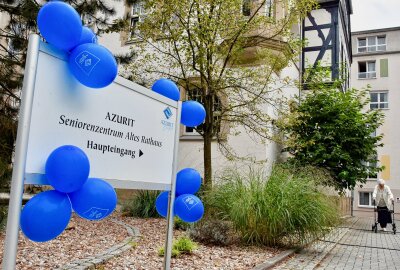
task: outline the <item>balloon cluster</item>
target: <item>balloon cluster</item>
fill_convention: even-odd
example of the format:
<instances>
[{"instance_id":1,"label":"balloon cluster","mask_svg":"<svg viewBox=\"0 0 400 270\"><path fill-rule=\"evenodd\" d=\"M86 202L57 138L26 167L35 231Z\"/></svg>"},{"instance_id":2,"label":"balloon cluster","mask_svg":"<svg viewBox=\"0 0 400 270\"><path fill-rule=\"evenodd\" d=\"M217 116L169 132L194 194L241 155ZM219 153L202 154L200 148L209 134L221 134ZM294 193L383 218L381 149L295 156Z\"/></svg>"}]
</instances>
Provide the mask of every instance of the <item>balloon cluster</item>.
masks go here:
<instances>
[{"instance_id":1,"label":"balloon cluster","mask_svg":"<svg viewBox=\"0 0 400 270\"><path fill-rule=\"evenodd\" d=\"M206 116L206 112L203 105L196 101L185 101L182 105L181 119L181 123L186 126L190 127L194 127L198 126L204 122ZM162 78L155 82L152 87L152 90L162 95L175 101L179 101L180 97L179 89L175 83L168 79Z\"/></svg>"},{"instance_id":2,"label":"balloon cluster","mask_svg":"<svg viewBox=\"0 0 400 270\"><path fill-rule=\"evenodd\" d=\"M81 217L90 220L100 220L111 214L115 209L117 202L117 197L114 189L110 184L101 179L93 178L89 178L90 166L89 160L85 153L79 148L71 145L65 145L54 150L49 156L46 162L45 169L46 177L51 185L55 190L46 191L38 194L28 201L22 210L20 222L22 232L30 239L37 242L45 242L53 239L62 233L67 226L71 217L72 209Z\"/></svg>"},{"instance_id":3,"label":"balloon cluster","mask_svg":"<svg viewBox=\"0 0 400 270\"><path fill-rule=\"evenodd\" d=\"M204 206L200 199L194 195L200 188L201 184L201 176L195 169L187 168L182 170L177 174L176 185L176 197L174 205L174 213L184 221L187 222L195 222L201 219L204 213ZM203 105L196 101L186 101L182 103L181 119L181 123L186 126L190 127L194 127L198 126L204 122L206 116L206 112ZM162 95L175 101L180 100L180 94L179 89L175 83L168 79L163 78L156 81L152 86L152 90ZM156 209L159 214L164 217L167 217L168 209L168 205L169 191L164 191L157 197L156 204Z\"/></svg>"},{"instance_id":4,"label":"balloon cluster","mask_svg":"<svg viewBox=\"0 0 400 270\"><path fill-rule=\"evenodd\" d=\"M184 221L187 222L195 222L201 219L204 213L204 207L202 202L197 196L193 195L200 189L201 183L201 177L199 173L194 169L190 168L186 168L178 172L176 180L176 197L174 207L174 215L176 215ZM157 197L156 204L156 209L159 214L164 217L167 217L168 209L168 205L169 191L164 191Z\"/></svg>"},{"instance_id":5,"label":"balloon cluster","mask_svg":"<svg viewBox=\"0 0 400 270\"><path fill-rule=\"evenodd\" d=\"M83 26L80 16L74 8L64 2L58 1L51 1L44 5L39 11L37 18L37 22L41 35L45 38L47 42L60 49L69 53L68 65L71 72L79 82L86 86L93 88L101 88L107 86L113 82L118 72L117 63L111 52L103 46L97 44L97 38L94 32L87 27Z\"/></svg>"}]
</instances>

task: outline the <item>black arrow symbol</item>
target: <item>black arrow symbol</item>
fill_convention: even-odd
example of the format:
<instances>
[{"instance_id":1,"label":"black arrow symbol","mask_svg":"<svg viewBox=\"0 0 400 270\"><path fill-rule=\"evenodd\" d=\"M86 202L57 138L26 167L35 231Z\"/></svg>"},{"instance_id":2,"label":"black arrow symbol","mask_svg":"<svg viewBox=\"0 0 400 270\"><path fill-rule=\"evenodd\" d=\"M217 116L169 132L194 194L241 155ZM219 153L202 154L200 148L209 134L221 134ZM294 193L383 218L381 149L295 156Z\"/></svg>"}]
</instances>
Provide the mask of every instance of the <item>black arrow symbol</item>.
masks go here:
<instances>
[{"instance_id":1,"label":"black arrow symbol","mask_svg":"<svg viewBox=\"0 0 400 270\"><path fill-rule=\"evenodd\" d=\"M140 150L139 151L139 157L141 157L144 153Z\"/></svg>"}]
</instances>

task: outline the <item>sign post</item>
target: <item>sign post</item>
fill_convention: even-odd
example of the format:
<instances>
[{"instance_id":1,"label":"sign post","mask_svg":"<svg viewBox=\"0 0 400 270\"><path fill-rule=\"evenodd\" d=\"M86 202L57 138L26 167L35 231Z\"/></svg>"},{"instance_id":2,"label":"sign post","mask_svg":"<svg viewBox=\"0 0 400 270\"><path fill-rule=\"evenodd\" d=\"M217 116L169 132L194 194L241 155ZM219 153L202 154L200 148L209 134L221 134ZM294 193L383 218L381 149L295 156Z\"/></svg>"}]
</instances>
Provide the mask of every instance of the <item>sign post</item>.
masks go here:
<instances>
[{"instance_id":1,"label":"sign post","mask_svg":"<svg viewBox=\"0 0 400 270\"><path fill-rule=\"evenodd\" d=\"M36 69L38 60L39 46L39 37L36 35L30 35L28 50L22 93L21 94L21 105L19 115L19 119L16 146L15 147L15 157L13 169L9 205L6 232L3 261L2 265L4 270L11 270L15 269L18 240L19 225L24 185L24 180L26 159L29 135L29 128L30 124L36 73Z\"/></svg>"},{"instance_id":2,"label":"sign post","mask_svg":"<svg viewBox=\"0 0 400 270\"><path fill-rule=\"evenodd\" d=\"M14 165L3 263L3 269L8 270L15 269L22 196L24 184L49 185L45 173L45 164L48 156L55 149L63 145L73 145L83 150L89 158L91 166L89 177L105 179L116 188L155 190L171 190L169 200L168 223L164 264L164 269L170 269L173 227L173 204L175 197L175 189L180 122L181 103L167 98L141 86L119 77L110 85L101 89L91 89L79 83L70 73L68 67L68 55L40 41L39 36L31 35L30 39L22 94ZM94 63L89 54L83 63L90 66Z\"/></svg>"},{"instance_id":3,"label":"sign post","mask_svg":"<svg viewBox=\"0 0 400 270\"><path fill-rule=\"evenodd\" d=\"M170 270L172 251L173 234L174 222L174 215L173 213L175 197L176 189L177 166L177 162L179 141L179 128L175 128L175 139L176 139L174 151L174 156L173 171L171 176L172 182L171 191L169 194L168 208L167 221L167 235L165 244L164 261L164 270ZM179 102L178 107L178 111L181 111L182 104L183 103ZM180 123L180 112L177 116L177 123Z\"/></svg>"}]
</instances>

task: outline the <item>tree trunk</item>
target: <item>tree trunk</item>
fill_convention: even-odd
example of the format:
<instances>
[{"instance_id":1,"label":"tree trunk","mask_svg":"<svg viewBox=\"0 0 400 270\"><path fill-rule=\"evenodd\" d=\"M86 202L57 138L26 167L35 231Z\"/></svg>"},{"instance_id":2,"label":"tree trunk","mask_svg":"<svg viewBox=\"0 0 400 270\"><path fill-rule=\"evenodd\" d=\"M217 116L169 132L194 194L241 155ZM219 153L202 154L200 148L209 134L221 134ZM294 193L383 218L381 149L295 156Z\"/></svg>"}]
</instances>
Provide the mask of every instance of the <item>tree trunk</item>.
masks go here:
<instances>
[{"instance_id":1,"label":"tree trunk","mask_svg":"<svg viewBox=\"0 0 400 270\"><path fill-rule=\"evenodd\" d=\"M204 105L206 112L206 118L204 124L204 132L203 136L204 142L204 185L205 189L210 189L212 186L212 154L211 149L212 151L213 128L213 99L212 95L205 95L204 100Z\"/></svg>"},{"instance_id":2,"label":"tree trunk","mask_svg":"<svg viewBox=\"0 0 400 270\"><path fill-rule=\"evenodd\" d=\"M212 137L206 135L205 133L204 140L204 185L205 189L210 189L212 186L212 158L211 160L212 155L211 151L212 141Z\"/></svg>"}]
</instances>

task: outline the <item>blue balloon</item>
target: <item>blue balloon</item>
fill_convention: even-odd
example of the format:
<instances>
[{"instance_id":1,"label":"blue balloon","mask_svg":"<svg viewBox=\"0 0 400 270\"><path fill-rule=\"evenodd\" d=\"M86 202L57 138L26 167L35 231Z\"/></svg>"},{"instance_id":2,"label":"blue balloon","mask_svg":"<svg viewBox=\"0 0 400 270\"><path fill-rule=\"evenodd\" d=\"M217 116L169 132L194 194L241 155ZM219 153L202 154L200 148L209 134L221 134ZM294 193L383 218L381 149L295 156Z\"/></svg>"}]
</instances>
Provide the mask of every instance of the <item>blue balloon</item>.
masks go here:
<instances>
[{"instance_id":1,"label":"blue balloon","mask_svg":"<svg viewBox=\"0 0 400 270\"><path fill-rule=\"evenodd\" d=\"M48 158L45 166L46 176L50 184L57 190L61 192L67 193L75 191L82 187L83 184L87 181L90 170L90 165L89 160L85 153L80 148L70 145L66 145L58 148L53 151Z\"/></svg>"},{"instance_id":2,"label":"blue balloon","mask_svg":"<svg viewBox=\"0 0 400 270\"><path fill-rule=\"evenodd\" d=\"M72 6L60 1L51 1L43 6L39 11L37 18L38 27L43 37L51 44L62 50L68 51L75 47L78 44L81 37L82 29L82 22L80 16Z\"/></svg>"},{"instance_id":3,"label":"blue balloon","mask_svg":"<svg viewBox=\"0 0 400 270\"><path fill-rule=\"evenodd\" d=\"M199 172L194 169L190 168L186 168L178 172L177 176L176 185L176 192L177 196L184 194L194 194L200 189L201 183L201 177Z\"/></svg>"},{"instance_id":4,"label":"blue balloon","mask_svg":"<svg viewBox=\"0 0 400 270\"><path fill-rule=\"evenodd\" d=\"M69 68L71 72L79 82L88 87L95 88L100 88L105 87L112 83L116 77L118 72L117 62L111 52L103 46L91 43L87 43L78 46L74 49L69 57Z\"/></svg>"},{"instance_id":5,"label":"blue balloon","mask_svg":"<svg viewBox=\"0 0 400 270\"><path fill-rule=\"evenodd\" d=\"M106 217L112 213L115 209L117 204L117 196L115 191L113 187L107 182L101 179L95 178L89 178L87 182L82 186L82 188L72 193L67 194L70 198L73 210L81 217L90 220L100 220Z\"/></svg>"},{"instance_id":6,"label":"blue balloon","mask_svg":"<svg viewBox=\"0 0 400 270\"><path fill-rule=\"evenodd\" d=\"M37 242L43 242L51 240L55 238L62 233L68 224L72 214L71 205L67 195L54 190L50 190L38 194L28 201L28 202L24 207L21 214L20 223L21 229L25 236L31 240Z\"/></svg>"},{"instance_id":7,"label":"blue balloon","mask_svg":"<svg viewBox=\"0 0 400 270\"><path fill-rule=\"evenodd\" d=\"M180 97L180 94L179 89L176 84L172 81L168 79L163 78L158 80L153 84L152 89L154 91L166 97L176 101L179 101Z\"/></svg>"},{"instance_id":8,"label":"blue balloon","mask_svg":"<svg viewBox=\"0 0 400 270\"><path fill-rule=\"evenodd\" d=\"M82 31L80 39L78 43L75 47L76 47L82 44L91 43L96 44L98 43L96 34L89 28L85 26L83 26L82 29Z\"/></svg>"},{"instance_id":9,"label":"blue balloon","mask_svg":"<svg viewBox=\"0 0 400 270\"><path fill-rule=\"evenodd\" d=\"M165 191L161 193L160 194L156 200L156 209L159 215L166 218L168 213L168 205L169 195L169 191Z\"/></svg>"},{"instance_id":10,"label":"blue balloon","mask_svg":"<svg viewBox=\"0 0 400 270\"><path fill-rule=\"evenodd\" d=\"M196 101L185 101L187 102L183 102L182 106L181 121L182 124L189 127L194 127L198 126L204 122L206 116L206 112L203 105Z\"/></svg>"},{"instance_id":11,"label":"blue balloon","mask_svg":"<svg viewBox=\"0 0 400 270\"><path fill-rule=\"evenodd\" d=\"M203 204L200 199L196 196L191 194L183 194L178 197L175 201L175 211L179 218L186 222L196 222L201 219L204 213L204 208Z\"/></svg>"}]
</instances>

